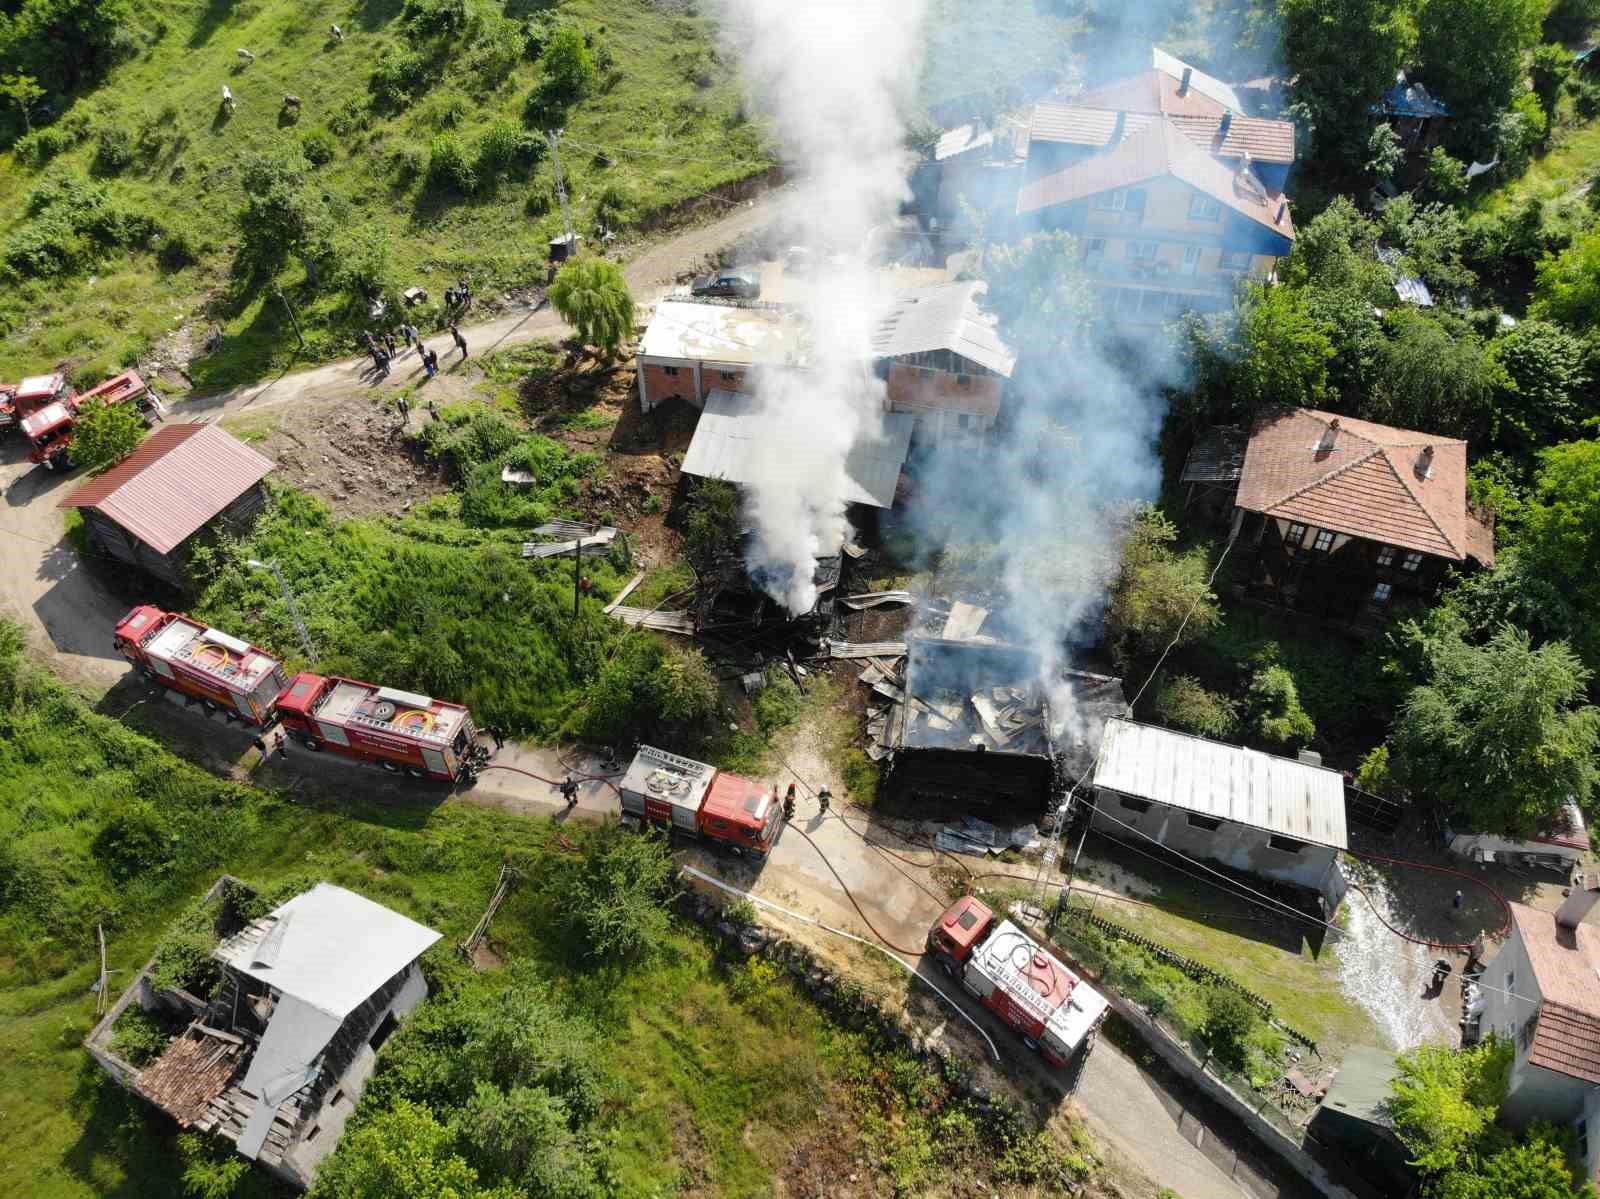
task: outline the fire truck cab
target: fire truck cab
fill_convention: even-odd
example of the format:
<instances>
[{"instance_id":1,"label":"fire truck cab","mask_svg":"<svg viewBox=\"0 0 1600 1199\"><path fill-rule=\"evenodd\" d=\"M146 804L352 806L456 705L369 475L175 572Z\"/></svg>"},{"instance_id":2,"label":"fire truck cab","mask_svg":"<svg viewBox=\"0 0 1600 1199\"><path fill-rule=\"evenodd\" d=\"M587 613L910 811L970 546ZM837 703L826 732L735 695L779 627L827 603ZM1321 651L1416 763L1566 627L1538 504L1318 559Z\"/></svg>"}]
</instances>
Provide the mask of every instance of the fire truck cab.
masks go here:
<instances>
[{"instance_id":1,"label":"fire truck cab","mask_svg":"<svg viewBox=\"0 0 1600 1199\"><path fill-rule=\"evenodd\" d=\"M21 421L21 429L29 444L29 460L48 469L63 469L70 465L71 431L75 418L70 399L51 403L24 416Z\"/></svg>"},{"instance_id":2,"label":"fire truck cab","mask_svg":"<svg viewBox=\"0 0 1600 1199\"><path fill-rule=\"evenodd\" d=\"M27 377L13 389L12 401L18 418L25 417L34 412L53 403L70 401L75 394L62 373Z\"/></svg>"},{"instance_id":3,"label":"fire truck cab","mask_svg":"<svg viewBox=\"0 0 1600 1199\"><path fill-rule=\"evenodd\" d=\"M640 746L619 787L624 818L707 841L738 854L764 858L776 843L782 828L781 806L764 786L702 763L650 746Z\"/></svg>"},{"instance_id":4,"label":"fire truck cab","mask_svg":"<svg viewBox=\"0 0 1600 1199\"><path fill-rule=\"evenodd\" d=\"M427 696L343 678L301 672L277 697L277 709L283 728L309 750L331 752L376 764L391 773L404 773L412 777L454 781L471 772L476 729L466 707Z\"/></svg>"},{"instance_id":5,"label":"fire truck cab","mask_svg":"<svg viewBox=\"0 0 1600 1199\"><path fill-rule=\"evenodd\" d=\"M928 932L928 949L947 973L959 978L964 988L1021 1035L1025 1043L1056 1067L1065 1067L1080 1050L1087 1052L1109 1008L1107 1000L1028 934L1008 920L997 920L991 908L969 895L951 905Z\"/></svg>"},{"instance_id":6,"label":"fire truck cab","mask_svg":"<svg viewBox=\"0 0 1600 1199\"><path fill-rule=\"evenodd\" d=\"M186 617L144 604L131 610L115 627L114 647L152 682L201 703L209 713L221 712L230 720L261 726L271 722L276 698L286 679L280 660L244 642Z\"/></svg>"}]
</instances>

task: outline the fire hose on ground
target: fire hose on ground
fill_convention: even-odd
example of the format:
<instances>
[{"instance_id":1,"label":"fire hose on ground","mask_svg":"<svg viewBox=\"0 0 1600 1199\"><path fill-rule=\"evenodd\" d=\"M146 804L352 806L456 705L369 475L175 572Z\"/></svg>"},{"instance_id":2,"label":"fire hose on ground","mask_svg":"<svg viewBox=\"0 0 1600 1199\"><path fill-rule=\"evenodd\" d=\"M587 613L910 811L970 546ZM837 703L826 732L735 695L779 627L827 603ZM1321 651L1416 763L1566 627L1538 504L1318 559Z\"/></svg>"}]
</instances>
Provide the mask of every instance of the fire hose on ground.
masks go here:
<instances>
[{"instance_id":1,"label":"fire hose on ground","mask_svg":"<svg viewBox=\"0 0 1600 1199\"><path fill-rule=\"evenodd\" d=\"M1494 939L1505 936L1510 930L1512 917L1509 901L1490 884L1467 873L1447 867L1419 863L1372 854L1350 851L1357 859L1433 871L1461 879L1484 889L1500 904L1505 914L1504 922L1496 932L1487 935ZM1381 908L1360 884L1353 881L1348 884L1360 892L1368 902L1378 920L1393 934L1405 940L1428 948L1470 953L1475 949L1475 942L1456 943L1420 938L1396 928L1387 920Z\"/></svg>"}]
</instances>

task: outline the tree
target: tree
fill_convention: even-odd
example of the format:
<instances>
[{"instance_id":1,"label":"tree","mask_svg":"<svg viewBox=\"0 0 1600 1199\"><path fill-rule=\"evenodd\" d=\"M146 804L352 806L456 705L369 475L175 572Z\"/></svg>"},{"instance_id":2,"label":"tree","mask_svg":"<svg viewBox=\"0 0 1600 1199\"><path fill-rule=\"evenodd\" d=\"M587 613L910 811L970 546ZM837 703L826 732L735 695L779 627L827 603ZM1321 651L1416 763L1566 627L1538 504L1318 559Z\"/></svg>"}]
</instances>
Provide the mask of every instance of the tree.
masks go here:
<instances>
[{"instance_id":1,"label":"tree","mask_svg":"<svg viewBox=\"0 0 1600 1199\"><path fill-rule=\"evenodd\" d=\"M1510 107L1524 76L1523 55L1538 42L1540 25L1549 0L1422 0L1418 16L1417 58L1422 76L1452 110L1467 136L1474 136L1489 126L1497 114Z\"/></svg>"},{"instance_id":2,"label":"tree","mask_svg":"<svg viewBox=\"0 0 1600 1199\"><path fill-rule=\"evenodd\" d=\"M1426 159L1423 193L1431 200L1448 204L1463 197L1468 189L1465 163L1453 156L1442 146L1434 146Z\"/></svg>"},{"instance_id":3,"label":"tree","mask_svg":"<svg viewBox=\"0 0 1600 1199\"><path fill-rule=\"evenodd\" d=\"M1049 361L1083 339L1096 309L1093 293L1082 265L1082 246L1067 233L1040 233L1011 244L994 248L986 257L983 268L986 289L978 303L995 318L1002 335L1010 345L1025 347L1025 354Z\"/></svg>"},{"instance_id":4,"label":"tree","mask_svg":"<svg viewBox=\"0 0 1600 1199\"><path fill-rule=\"evenodd\" d=\"M1328 367L1336 352L1322 324L1312 317L1302 293L1292 288L1270 288L1251 282L1241 295L1238 331L1238 354L1230 375L1238 415L1247 421L1268 406L1321 407L1329 400Z\"/></svg>"},{"instance_id":5,"label":"tree","mask_svg":"<svg viewBox=\"0 0 1600 1199\"><path fill-rule=\"evenodd\" d=\"M1368 140L1365 170L1376 178L1380 183L1390 181L1405 159L1405 151L1400 139L1389 124L1381 122L1374 126Z\"/></svg>"},{"instance_id":6,"label":"tree","mask_svg":"<svg viewBox=\"0 0 1600 1199\"><path fill-rule=\"evenodd\" d=\"M739 495L734 485L718 478L695 481L686 504L685 556L698 575L715 575L728 566L737 557L739 529Z\"/></svg>"},{"instance_id":7,"label":"tree","mask_svg":"<svg viewBox=\"0 0 1600 1199\"><path fill-rule=\"evenodd\" d=\"M1164 723L1179 730L1217 739L1227 739L1237 731L1239 721L1238 704L1227 696L1207 689L1197 680L1189 676L1179 675L1163 681L1156 693L1153 705L1154 714Z\"/></svg>"},{"instance_id":8,"label":"tree","mask_svg":"<svg viewBox=\"0 0 1600 1199\"><path fill-rule=\"evenodd\" d=\"M1284 281L1294 286L1324 290L1351 289L1371 304L1389 303L1394 298L1387 273L1376 257L1378 227L1360 212L1348 197L1339 196L1298 232L1293 250L1284 265Z\"/></svg>"},{"instance_id":9,"label":"tree","mask_svg":"<svg viewBox=\"0 0 1600 1199\"><path fill-rule=\"evenodd\" d=\"M1600 19L1600 0L1553 0L1544 25L1546 38L1553 42L1581 42Z\"/></svg>"},{"instance_id":10,"label":"tree","mask_svg":"<svg viewBox=\"0 0 1600 1199\"><path fill-rule=\"evenodd\" d=\"M1600 774L1593 757L1600 740L1600 711L1583 702L1590 673L1565 641L1534 648L1526 632L1504 624L1481 646L1466 642L1461 622L1446 615L1424 630L1420 642L1425 681L1412 689L1397 716L1390 742L1392 776L1404 787L1479 831L1531 836L1569 801L1587 804Z\"/></svg>"},{"instance_id":11,"label":"tree","mask_svg":"<svg viewBox=\"0 0 1600 1199\"><path fill-rule=\"evenodd\" d=\"M1246 707L1252 731L1263 740L1278 745L1300 745L1315 736L1315 724L1300 702L1294 677L1287 667L1278 662L1261 666L1252 677L1246 698Z\"/></svg>"},{"instance_id":12,"label":"tree","mask_svg":"<svg viewBox=\"0 0 1600 1199\"><path fill-rule=\"evenodd\" d=\"M575 327L582 342L598 350L608 363L631 335L634 321L634 303L625 278L617 265L605 259L586 256L571 260L563 266L549 289L551 303L562 318Z\"/></svg>"},{"instance_id":13,"label":"tree","mask_svg":"<svg viewBox=\"0 0 1600 1199\"><path fill-rule=\"evenodd\" d=\"M141 415L131 403L115 404L101 399L80 409L73 428L71 453L73 461L91 471L99 471L121 461L141 442L147 430Z\"/></svg>"},{"instance_id":14,"label":"tree","mask_svg":"<svg viewBox=\"0 0 1600 1199\"><path fill-rule=\"evenodd\" d=\"M572 1116L564 1101L543 1088L518 1085L505 1091L479 1080L470 1099L451 1122L458 1140L481 1176L513 1185L518 1194L547 1199L572 1199L597 1193L596 1172L572 1128Z\"/></svg>"},{"instance_id":15,"label":"tree","mask_svg":"<svg viewBox=\"0 0 1600 1199\"><path fill-rule=\"evenodd\" d=\"M1358 167L1365 148L1365 130L1369 129L1370 107L1392 85L1411 42L1407 5L1399 0L1280 0L1279 9L1289 76L1294 78L1294 98L1310 113L1318 154Z\"/></svg>"},{"instance_id":16,"label":"tree","mask_svg":"<svg viewBox=\"0 0 1600 1199\"><path fill-rule=\"evenodd\" d=\"M1407 194L1390 201L1383 211L1378 222L1386 237L1401 248L1410 267L1430 285L1436 288L1460 289L1470 287L1475 281L1474 274L1462 264L1461 257L1465 246L1466 234L1456 209L1438 202L1420 206Z\"/></svg>"},{"instance_id":17,"label":"tree","mask_svg":"<svg viewBox=\"0 0 1600 1199\"><path fill-rule=\"evenodd\" d=\"M1575 1181L1569 1163L1569 1133L1550 1124L1535 1124L1526 1129L1519 1140L1496 1128L1484 1139L1488 1144L1467 1163L1446 1172L1430 1193L1435 1199L1595 1199L1595 1191L1590 1183Z\"/></svg>"},{"instance_id":18,"label":"tree","mask_svg":"<svg viewBox=\"0 0 1600 1199\"><path fill-rule=\"evenodd\" d=\"M1113 654L1124 665L1138 656L1157 653L1176 638L1180 645L1194 640L1221 621L1217 597L1210 589L1208 557L1202 548L1176 552L1177 527L1156 508L1146 508L1135 519L1124 544L1120 567L1110 595L1106 619Z\"/></svg>"},{"instance_id":19,"label":"tree","mask_svg":"<svg viewBox=\"0 0 1600 1199\"><path fill-rule=\"evenodd\" d=\"M1553 585L1583 616L1581 650L1591 665L1600 665L1600 582L1593 565L1600 560L1600 442L1589 440L1555 446L1542 451L1533 493L1522 509L1523 529L1518 549L1530 569Z\"/></svg>"},{"instance_id":20,"label":"tree","mask_svg":"<svg viewBox=\"0 0 1600 1199\"><path fill-rule=\"evenodd\" d=\"M1511 1042L1492 1037L1472 1048L1456 1048L1431 1041L1397 1057L1398 1073L1392 1083L1388 1112L1397 1136L1415 1156L1413 1164L1426 1173L1436 1174L1460 1164L1493 1122L1506 1093L1514 1047Z\"/></svg>"},{"instance_id":21,"label":"tree","mask_svg":"<svg viewBox=\"0 0 1600 1199\"><path fill-rule=\"evenodd\" d=\"M24 74L8 74L0 77L0 98L9 101L17 110L22 118L26 130L31 132L31 118L33 110L39 102L47 93L34 77Z\"/></svg>"},{"instance_id":22,"label":"tree","mask_svg":"<svg viewBox=\"0 0 1600 1199\"><path fill-rule=\"evenodd\" d=\"M298 144L291 143L275 151L252 155L245 160L241 173L245 204L238 217L241 240L238 263L249 274L267 278L280 271L290 256L299 256L313 285L317 282L317 261L329 254L335 226L326 213L321 192L312 186L312 169Z\"/></svg>"},{"instance_id":23,"label":"tree","mask_svg":"<svg viewBox=\"0 0 1600 1199\"><path fill-rule=\"evenodd\" d=\"M1589 355L1583 340L1553 323L1530 318L1491 345L1491 351L1505 370L1507 386L1503 387L1495 406L1496 435L1533 449L1577 436L1582 422L1591 414Z\"/></svg>"},{"instance_id":24,"label":"tree","mask_svg":"<svg viewBox=\"0 0 1600 1199\"><path fill-rule=\"evenodd\" d=\"M477 1172L456 1152L453 1135L428 1108L403 1099L348 1129L334 1153L320 1166L311 1199L491 1199L511 1199L510 1193L491 1192L479 1186Z\"/></svg>"},{"instance_id":25,"label":"tree","mask_svg":"<svg viewBox=\"0 0 1600 1199\"><path fill-rule=\"evenodd\" d=\"M1397 308L1386 316L1390 336L1380 349L1374 391L1358 413L1366 419L1443 436L1475 438L1492 412L1494 395L1507 384L1503 368L1474 333L1466 327L1446 328L1444 316L1437 317L1409 308Z\"/></svg>"},{"instance_id":26,"label":"tree","mask_svg":"<svg viewBox=\"0 0 1600 1199\"><path fill-rule=\"evenodd\" d=\"M1550 116L1554 116L1562 87L1572 73L1572 54L1561 45L1545 44L1534 49L1530 59L1530 72L1533 92L1545 113Z\"/></svg>"},{"instance_id":27,"label":"tree","mask_svg":"<svg viewBox=\"0 0 1600 1199\"><path fill-rule=\"evenodd\" d=\"M1600 321L1600 228L1579 237L1568 249L1558 255L1545 257L1537 265L1537 285L1530 311L1532 315L1562 322L1579 331L1586 331Z\"/></svg>"}]
</instances>

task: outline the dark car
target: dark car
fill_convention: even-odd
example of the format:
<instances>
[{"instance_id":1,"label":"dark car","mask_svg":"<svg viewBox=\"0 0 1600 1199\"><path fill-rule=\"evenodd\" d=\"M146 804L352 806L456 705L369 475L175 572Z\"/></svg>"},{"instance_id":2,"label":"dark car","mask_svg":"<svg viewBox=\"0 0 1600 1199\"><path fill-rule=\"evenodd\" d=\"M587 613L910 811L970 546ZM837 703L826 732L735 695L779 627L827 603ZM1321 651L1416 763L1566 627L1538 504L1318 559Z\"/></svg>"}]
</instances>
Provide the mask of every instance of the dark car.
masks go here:
<instances>
[{"instance_id":1,"label":"dark car","mask_svg":"<svg viewBox=\"0 0 1600 1199\"><path fill-rule=\"evenodd\" d=\"M692 283L691 293L696 296L730 297L755 299L760 296L760 279L756 274L748 272L721 272L700 277Z\"/></svg>"}]
</instances>

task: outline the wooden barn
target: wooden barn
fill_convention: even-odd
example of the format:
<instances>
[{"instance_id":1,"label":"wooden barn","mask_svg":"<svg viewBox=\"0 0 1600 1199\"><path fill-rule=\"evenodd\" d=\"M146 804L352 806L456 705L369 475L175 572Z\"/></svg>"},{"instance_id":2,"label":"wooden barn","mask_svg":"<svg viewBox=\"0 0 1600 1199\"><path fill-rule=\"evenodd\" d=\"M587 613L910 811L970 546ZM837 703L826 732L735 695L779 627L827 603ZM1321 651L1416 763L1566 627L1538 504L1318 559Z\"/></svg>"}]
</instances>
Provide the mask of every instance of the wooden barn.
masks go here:
<instances>
[{"instance_id":1,"label":"wooden barn","mask_svg":"<svg viewBox=\"0 0 1600 1199\"><path fill-rule=\"evenodd\" d=\"M168 425L153 433L123 461L74 491L58 506L82 510L91 539L98 551L137 567L175 586L184 586L191 538L214 521L234 532L242 531L265 505L264 477L275 467L271 461L216 426L201 424Z\"/></svg>"}]
</instances>

